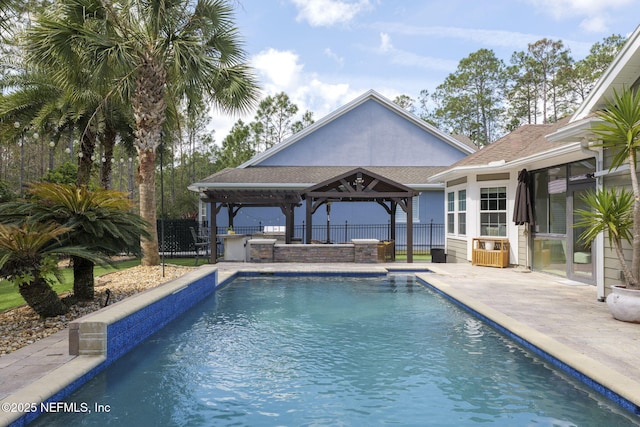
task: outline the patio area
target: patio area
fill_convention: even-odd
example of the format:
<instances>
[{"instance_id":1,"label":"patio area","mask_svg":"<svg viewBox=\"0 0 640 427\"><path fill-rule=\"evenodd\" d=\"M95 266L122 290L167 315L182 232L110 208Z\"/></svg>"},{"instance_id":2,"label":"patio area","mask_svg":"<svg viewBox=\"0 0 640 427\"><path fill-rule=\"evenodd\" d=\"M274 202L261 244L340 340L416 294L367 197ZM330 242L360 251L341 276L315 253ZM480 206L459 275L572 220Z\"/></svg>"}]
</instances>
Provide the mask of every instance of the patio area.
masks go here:
<instances>
[{"instance_id":1,"label":"patio area","mask_svg":"<svg viewBox=\"0 0 640 427\"><path fill-rule=\"evenodd\" d=\"M474 266L469 264L399 263L358 264L350 263L310 264L276 263L223 263L201 267L209 269L217 268L220 282L240 271L281 272L358 272L415 270L418 276L445 294L463 303L527 341L535 344L592 379L640 406L640 371L636 365L640 347L640 325L623 323L613 319L604 303L598 302L595 287L540 273L530 272L515 268L498 268ZM56 377L56 383L63 382L64 367L75 357L68 355L68 331L61 332L0 358L0 399L4 401L24 401L26 387L37 382L44 383ZM0 424L4 424L7 414L0 412Z\"/></svg>"}]
</instances>

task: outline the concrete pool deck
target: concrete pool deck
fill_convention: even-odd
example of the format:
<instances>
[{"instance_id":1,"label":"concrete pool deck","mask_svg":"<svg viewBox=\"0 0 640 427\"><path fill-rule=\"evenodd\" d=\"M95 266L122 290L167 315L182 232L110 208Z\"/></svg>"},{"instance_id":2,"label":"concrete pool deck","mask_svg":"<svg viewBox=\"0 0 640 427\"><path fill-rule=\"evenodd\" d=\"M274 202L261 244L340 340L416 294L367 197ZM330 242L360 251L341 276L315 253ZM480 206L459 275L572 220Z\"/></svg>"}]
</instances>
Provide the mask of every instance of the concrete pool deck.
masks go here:
<instances>
[{"instance_id":1,"label":"concrete pool deck","mask_svg":"<svg viewBox=\"0 0 640 427\"><path fill-rule=\"evenodd\" d=\"M636 365L640 351L640 324L629 324L614 320L609 313L606 304L598 301L595 287L541 273L529 272L514 268L503 269L473 266L469 264L437 264L417 262L412 264L400 263L356 264L351 263L313 264L281 264L217 263L218 281L222 282L239 271L262 272L302 272L307 273L374 272L420 270L431 269L433 273L418 273L419 277L441 291L544 350L633 403L640 406L640 369ZM0 401L5 402L38 402L48 389L64 387L70 381L64 377L76 368L87 369L100 361L93 357L68 355L68 329L0 358ZM15 415L0 410L0 425L11 423Z\"/></svg>"}]
</instances>

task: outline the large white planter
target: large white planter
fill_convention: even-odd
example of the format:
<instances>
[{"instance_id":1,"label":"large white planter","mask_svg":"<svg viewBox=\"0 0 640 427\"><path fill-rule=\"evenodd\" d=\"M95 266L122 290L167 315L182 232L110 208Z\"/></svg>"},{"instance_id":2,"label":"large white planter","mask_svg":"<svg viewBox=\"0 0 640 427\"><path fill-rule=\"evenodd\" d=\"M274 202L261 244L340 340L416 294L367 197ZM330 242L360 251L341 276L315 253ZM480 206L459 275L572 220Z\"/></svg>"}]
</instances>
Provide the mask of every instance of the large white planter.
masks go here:
<instances>
[{"instance_id":1,"label":"large white planter","mask_svg":"<svg viewBox=\"0 0 640 427\"><path fill-rule=\"evenodd\" d=\"M640 290L628 289L623 286L611 286L612 292L607 297L606 301L610 311L615 319L627 322L640 323Z\"/></svg>"}]
</instances>

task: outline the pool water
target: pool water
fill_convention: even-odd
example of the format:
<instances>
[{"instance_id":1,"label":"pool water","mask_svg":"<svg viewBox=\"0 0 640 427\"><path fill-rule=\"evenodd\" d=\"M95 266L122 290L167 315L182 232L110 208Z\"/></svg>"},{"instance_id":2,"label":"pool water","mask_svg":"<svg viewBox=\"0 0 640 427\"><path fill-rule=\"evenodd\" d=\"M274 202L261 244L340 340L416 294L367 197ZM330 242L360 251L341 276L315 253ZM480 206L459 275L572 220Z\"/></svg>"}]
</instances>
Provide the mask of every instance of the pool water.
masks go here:
<instances>
[{"instance_id":1,"label":"pool water","mask_svg":"<svg viewBox=\"0 0 640 427\"><path fill-rule=\"evenodd\" d=\"M412 276L392 275L378 278L318 277L257 277L239 278L128 353L68 398L67 402L108 405L109 412L46 414L37 419L33 425L60 426L76 425L197 426L273 426L341 425L458 426L481 425L504 426L633 426L639 420L556 370L467 313L415 282Z\"/></svg>"}]
</instances>

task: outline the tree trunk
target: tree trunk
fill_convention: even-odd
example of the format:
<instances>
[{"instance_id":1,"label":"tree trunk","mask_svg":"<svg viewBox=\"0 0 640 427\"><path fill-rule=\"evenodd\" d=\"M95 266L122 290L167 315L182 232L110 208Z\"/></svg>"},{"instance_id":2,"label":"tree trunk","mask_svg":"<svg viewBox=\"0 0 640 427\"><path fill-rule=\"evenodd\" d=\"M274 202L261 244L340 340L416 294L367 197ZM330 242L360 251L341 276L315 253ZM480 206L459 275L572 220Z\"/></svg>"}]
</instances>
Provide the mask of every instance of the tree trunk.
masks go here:
<instances>
[{"instance_id":1,"label":"tree trunk","mask_svg":"<svg viewBox=\"0 0 640 427\"><path fill-rule=\"evenodd\" d=\"M68 311L68 307L59 299L57 294L43 278L37 277L30 283L20 285L19 290L21 295L27 303L36 313L42 317L53 317L59 315L64 314Z\"/></svg>"},{"instance_id":2,"label":"tree trunk","mask_svg":"<svg viewBox=\"0 0 640 427\"><path fill-rule=\"evenodd\" d=\"M149 226L148 231L150 235L149 239L141 237L141 247L143 254L141 265L146 266L155 266L160 264L159 248L158 245L156 204L155 195L155 152L151 150L139 152L139 176L138 174L139 183L140 216L149 222Z\"/></svg>"},{"instance_id":3,"label":"tree trunk","mask_svg":"<svg viewBox=\"0 0 640 427\"><path fill-rule=\"evenodd\" d=\"M80 152L78 160L78 171L76 181L77 187L86 186L89 184L91 177L91 171L93 163L91 158L94 154L95 150L95 138L88 130L82 137L82 141L80 145Z\"/></svg>"},{"instance_id":4,"label":"tree trunk","mask_svg":"<svg viewBox=\"0 0 640 427\"><path fill-rule=\"evenodd\" d=\"M117 135L114 129L110 126L106 126L104 133L103 145L104 151L104 156L105 162L101 161L101 169L100 184L103 189L108 189L112 188L112 165L113 153Z\"/></svg>"},{"instance_id":5,"label":"tree trunk","mask_svg":"<svg viewBox=\"0 0 640 427\"><path fill-rule=\"evenodd\" d=\"M94 278L94 262L78 257L72 257L73 263L73 274L74 278L73 289L74 296L79 300L84 301L90 301L94 299L94 287L95 283Z\"/></svg>"},{"instance_id":6,"label":"tree trunk","mask_svg":"<svg viewBox=\"0 0 640 427\"><path fill-rule=\"evenodd\" d=\"M160 264L160 259L156 221L155 178L155 169L156 149L160 145L162 127L165 120L166 108L165 96L166 72L162 66L156 60L152 52L147 52L142 56L143 62L138 69L135 92L131 100L136 124L136 146L139 157L139 171L138 176L140 207L140 216L149 223L149 239L141 238L141 245L143 256L141 264L145 266L154 266Z\"/></svg>"}]
</instances>

